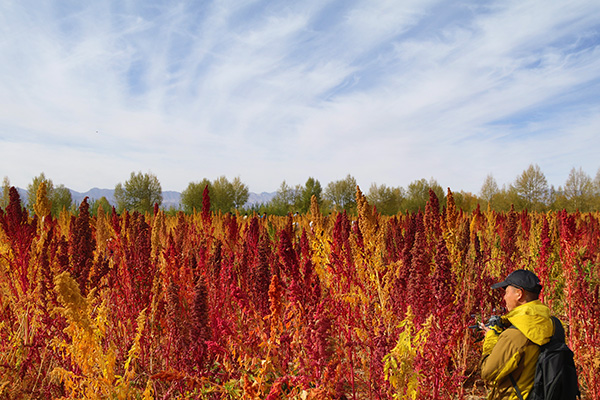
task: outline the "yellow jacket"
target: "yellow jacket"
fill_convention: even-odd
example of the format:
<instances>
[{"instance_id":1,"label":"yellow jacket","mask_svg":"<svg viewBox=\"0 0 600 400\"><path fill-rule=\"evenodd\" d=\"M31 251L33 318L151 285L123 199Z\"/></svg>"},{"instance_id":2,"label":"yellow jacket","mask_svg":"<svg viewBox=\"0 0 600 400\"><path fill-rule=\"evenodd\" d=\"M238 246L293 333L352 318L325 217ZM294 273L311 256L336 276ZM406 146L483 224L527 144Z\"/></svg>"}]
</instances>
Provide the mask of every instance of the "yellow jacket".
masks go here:
<instances>
[{"instance_id":1,"label":"yellow jacket","mask_svg":"<svg viewBox=\"0 0 600 400\"><path fill-rule=\"evenodd\" d=\"M533 386L536 364L539 353L539 346L548 343L554 331L549 308L538 300L523 304L517 307L503 317L504 321L508 320L512 326L499 333L494 330L487 332L483 345L481 369L482 378L493 386L488 398L492 400L519 400L510 379L509 374L513 377L524 399L526 399Z\"/></svg>"}]
</instances>

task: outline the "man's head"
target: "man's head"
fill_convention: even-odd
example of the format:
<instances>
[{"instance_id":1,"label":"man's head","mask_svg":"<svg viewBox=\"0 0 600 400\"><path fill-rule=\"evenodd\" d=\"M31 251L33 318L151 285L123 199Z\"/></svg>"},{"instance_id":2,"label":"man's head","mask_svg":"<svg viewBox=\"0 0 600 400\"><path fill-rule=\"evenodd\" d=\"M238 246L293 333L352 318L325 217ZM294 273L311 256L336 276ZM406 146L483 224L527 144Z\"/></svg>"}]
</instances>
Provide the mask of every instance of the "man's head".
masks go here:
<instances>
[{"instance_id":1,"label":"man's head","mask_svg":"<svg viewBox=\"0 0 600 400\"><path fill-rule=\"evenodd\" d=\"M523 269L519 269L508 275L504 281L491 285L492 289L505 288L505 293L504 298L508 311L509 311L522 304L538 299L542 286L538 277L533 272Z\"/></svg>"}]
</instances>

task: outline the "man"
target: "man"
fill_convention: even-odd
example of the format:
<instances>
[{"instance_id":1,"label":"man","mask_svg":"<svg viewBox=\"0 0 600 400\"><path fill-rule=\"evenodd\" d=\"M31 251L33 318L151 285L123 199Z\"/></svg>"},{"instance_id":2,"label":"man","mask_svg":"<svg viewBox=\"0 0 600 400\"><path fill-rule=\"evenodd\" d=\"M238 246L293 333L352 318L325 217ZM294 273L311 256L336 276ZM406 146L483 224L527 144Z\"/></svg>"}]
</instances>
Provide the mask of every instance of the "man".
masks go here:
<instances>
[{"instance_id":1,"label":"man","mask_svg":"<svg viewBox=\"0 0 600 400\"><path fill-rule=\"evenodd\" d=\"M483 347L481 369L482 378L491 384L492 389L487 399L493 400L508 399L513 400L526 399L533 386L536 364L539 353L539 346L548 343L554 332L554 328L549 308L538 300L539 294L542 288L538 277L530 271L520 269L509 274L503 282L492 285L493 289L505 288L504 299L509 314L502 316L503 326L495 326L490 328L480 324L481 328L486 331Z\"/></svg>"}]
</instances>

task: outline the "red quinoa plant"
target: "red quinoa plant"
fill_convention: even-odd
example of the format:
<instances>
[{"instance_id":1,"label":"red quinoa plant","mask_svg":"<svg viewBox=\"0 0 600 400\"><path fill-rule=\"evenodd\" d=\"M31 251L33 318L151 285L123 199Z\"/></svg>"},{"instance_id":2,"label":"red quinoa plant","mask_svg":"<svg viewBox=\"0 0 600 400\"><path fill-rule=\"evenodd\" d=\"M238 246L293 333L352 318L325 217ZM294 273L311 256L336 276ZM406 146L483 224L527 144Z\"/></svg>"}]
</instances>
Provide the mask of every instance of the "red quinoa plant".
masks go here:
<instances>
[{"instance_id":1,"label":"red quinoa plant","mask_svg":"<svg viewBox=\"0 0 600 400\"><path fill-rule=\"evenodd\" d=\"M456 399L476 398L484 393L478 370L480 343L468 326L503 312L501 295L489 286L516 268L532 268L544 282L543 299L566 324L586 400L600 398L600 382L595 373L600 362L599 254L600 228L598 213L550 213L480 210L467 213L457 208L449 189L444 208L432 191L424 211L386 217L379 214L357 187L357 213L322 215L314 198L308 214L284 217L211 213L209 189L205 188L201 212L168 216L156 207L151 214L99 210L93 217L85 199L75 215L65 211L57 218L32 216L23 208L15 188L10 190L10 203L0 214L0 398L93 398L99 395L118 398L291 399L387 399L391 398ZM48 209L41 192L38 212Z\"/></svg>"}]
</instances>

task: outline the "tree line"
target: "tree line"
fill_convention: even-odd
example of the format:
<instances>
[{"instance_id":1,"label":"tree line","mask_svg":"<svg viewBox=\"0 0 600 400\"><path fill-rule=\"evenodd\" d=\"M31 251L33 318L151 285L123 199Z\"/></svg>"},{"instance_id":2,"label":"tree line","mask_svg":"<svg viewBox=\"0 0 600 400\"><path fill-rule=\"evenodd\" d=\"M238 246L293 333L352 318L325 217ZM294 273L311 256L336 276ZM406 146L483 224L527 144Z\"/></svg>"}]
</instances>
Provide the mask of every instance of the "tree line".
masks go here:
<instances>
[{"instance_id":1,"label":"tree line","mask_svg":"<svg viewBox=\"0 0 600 400\"><path fill-rule=\"evenodd\" d=\"M164 211L172 213L201 211L208 195L211 211L225 213L250 213L282 215L308 212L313 195L323 212L344 211L350 214L356 214L356 193L357 181L349 173L345 178L328 183L324 188L316 178L309 177L305 183L292 186L283 181L273 198L267 203L248 205L249 189L238 176L230 181L224 175L212 181L206 178L200 181L190 182L181 195L179 207L172 207ZM548 183L539 166L532 164L519 175L513 183L500 187L492 174L486 177L478 194L462 191L452 192L456 206L467 212L479 207L500 211L516 210L545 211L560 210L588 212L600 210L600 168L594 179L580 168L571 170L565 184L556 188ZM382 215L392 215L402 212L413 212L424 209L432 190L436 195L441 206L445 205L447 192L434 178L424 179L412 181L406 188L372 183L366 194L367 199ZM115 210L120 213L126 210L150 213L155 205L162 206L162 189L159 179L153 173L131 172L129 179L114 186ZM78 207L73 201L70 191L63 184L55 186L51 180L42 173L27 186L27 199L48 198L48 209L56 217L63 209L76 212ZM113 207L104 196L99 199L91 199L91 211L94 215L101 206L106 212ZM5 208L8 203L10 180L4 177L0 207ZM27 207L31 213L38 214L40 210L35 210L36 201L27 201Z\"/></svg>"}]
</instances>

